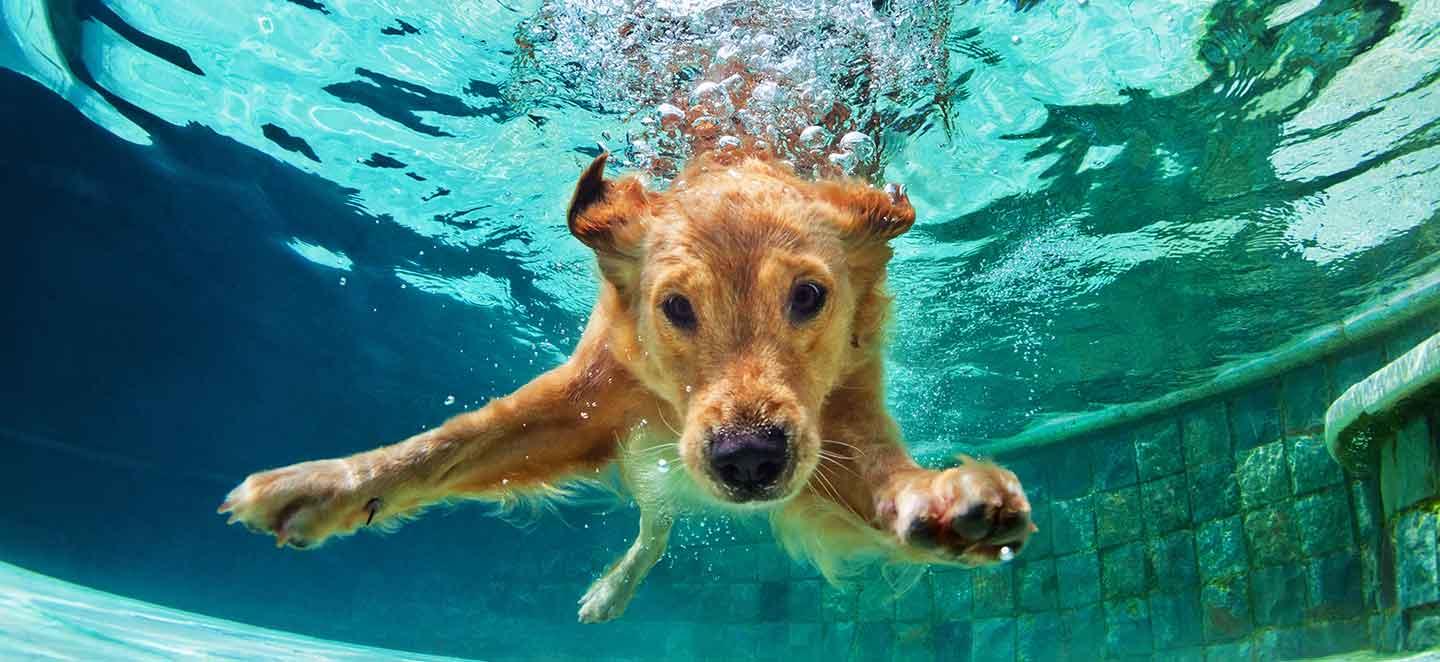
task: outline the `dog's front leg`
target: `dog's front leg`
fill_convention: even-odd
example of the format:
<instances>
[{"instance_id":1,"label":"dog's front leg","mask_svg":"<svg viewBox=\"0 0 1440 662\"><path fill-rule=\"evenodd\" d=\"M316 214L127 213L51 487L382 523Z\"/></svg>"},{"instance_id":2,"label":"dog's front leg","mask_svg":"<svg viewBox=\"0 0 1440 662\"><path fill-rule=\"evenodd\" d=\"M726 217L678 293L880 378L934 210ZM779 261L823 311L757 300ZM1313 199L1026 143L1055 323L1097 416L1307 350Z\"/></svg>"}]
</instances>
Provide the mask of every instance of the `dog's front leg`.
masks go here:
<instances>
[{"instance_id":1,"label":"dog's front leg","mask_svg":"<svg viewBox=\"0 0 1440 662\"><path fill-rule=\"evenodd\" d=\"M219 509L256 532L274 534L278 545L306 548L365 527L393 524L435 502L457 498L494 498L542 488L575 476L592 475L615 456L618 435L636 398L633 380L599 354L580 350L571 361L541 376L509 396L492 401L479 410L455 416L440 427L390 446L342 458L313 461L253 474L231 492Z\"/></svg>"},{"instance_id":2,"label":"dog's front leg","mask_svg":"<svg viewBox=\"0 0 1440 662\"><path fill-rule=\"evenodd\" d=\"M619 559L599 578L594 581L579 601L580 607L578 617L581 623L599 623L615 619L622 615L640 583L662 556L666 548L673 519L667 513L647 510L642 506L638 535L626 553Z\"/></svg>"},{"instance_id":3,"label":"dog's front leg","mask_svg":"<svg viewBox=\"0 0 1440 662\"><path fill-rule=\"evenodd\" d=\"M843 511L855 516L890 539L904 558L976 565L1003 560L1020 551L1035 527L1030 519L1030 506L1017 476L994 463L965 458L960 465L940 471L919 467L899 440L898 428L879 399L865 396L870 392L854 388L855 395L840 394L826 408L824 453L827 457L816 470L820 480L812 480L811 494L837 503Z\"/></svg>"}]
</instances>

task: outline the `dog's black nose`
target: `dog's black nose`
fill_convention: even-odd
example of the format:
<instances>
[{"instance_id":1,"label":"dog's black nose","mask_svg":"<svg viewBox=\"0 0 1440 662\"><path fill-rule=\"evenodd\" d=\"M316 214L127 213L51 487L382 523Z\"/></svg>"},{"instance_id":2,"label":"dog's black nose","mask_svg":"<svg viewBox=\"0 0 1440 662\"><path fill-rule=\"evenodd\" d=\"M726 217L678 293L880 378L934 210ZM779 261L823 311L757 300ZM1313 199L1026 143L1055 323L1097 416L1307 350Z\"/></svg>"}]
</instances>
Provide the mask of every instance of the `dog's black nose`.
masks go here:
<instances>
[{"instance_id":1,"label":"dog's black nose","mask_svg":"<svg viewBox=\"0 0 1440 662\"><path fill-rule=\"evenodd\" d=\"M744 500L758 497L777 484L789 461L789 434L780 426L768 425L720 427L712 432L708 452L711 469L720 480Z\"/></svg>"}]
</instances>

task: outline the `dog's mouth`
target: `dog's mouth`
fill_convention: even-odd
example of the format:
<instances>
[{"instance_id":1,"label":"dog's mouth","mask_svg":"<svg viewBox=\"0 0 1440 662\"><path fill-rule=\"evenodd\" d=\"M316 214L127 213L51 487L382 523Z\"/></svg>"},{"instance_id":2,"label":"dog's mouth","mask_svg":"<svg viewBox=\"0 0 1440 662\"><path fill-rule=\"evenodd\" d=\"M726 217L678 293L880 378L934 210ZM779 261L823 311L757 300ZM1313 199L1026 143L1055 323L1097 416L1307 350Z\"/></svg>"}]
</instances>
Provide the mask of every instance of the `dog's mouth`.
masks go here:
<instances>
[{"instance_id":1,"label":"dog's mouth","mask_svg":"<svg viewBox=\"0 0 1440 662\"><path fill-rule=\"evenodd\" d=\"M774 469L777 478L771 483L760 485L751 485L735 482L732 477L718 476L712 468L709 472L710 481L717 486L722 497L730 503L757 506L762 506L783 501L793 495L788 488L794 476L795 462L787 456L783 462L783 466Z\"/></svg>"}]
</instances>

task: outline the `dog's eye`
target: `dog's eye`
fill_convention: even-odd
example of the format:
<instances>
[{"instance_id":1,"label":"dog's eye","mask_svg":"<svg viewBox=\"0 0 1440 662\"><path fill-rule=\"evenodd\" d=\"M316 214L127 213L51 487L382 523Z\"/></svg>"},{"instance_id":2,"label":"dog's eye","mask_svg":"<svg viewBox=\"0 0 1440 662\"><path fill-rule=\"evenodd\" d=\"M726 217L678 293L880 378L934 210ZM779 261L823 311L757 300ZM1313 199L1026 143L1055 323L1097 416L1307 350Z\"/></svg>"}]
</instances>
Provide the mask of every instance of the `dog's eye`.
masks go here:
<instances>
[{"instance_id":1,"label":"dog's eye","mask_svg":"<svg viewBox=\"0 0 1440 662\"><path fill-rule=\"evenodd\" d=\"M683 330L693 330L697 323L695 313L688 299L680 295L670 295L664 299L661 305L662 311L671 324Z\"/></svg>"},{"instance_id":2,"label":"dog's eye","mask_svg":"<svg viewBox=\"0 0 1440 662\"><path fill-rule=\"evenodd\" d=\"M812 281L805 281L796 285L791 292L789 304L789 315L794 322L802 322L807 321L815 317L824 305L826 297L826 291L824 287Z\"/></svg>"}]
</instances>

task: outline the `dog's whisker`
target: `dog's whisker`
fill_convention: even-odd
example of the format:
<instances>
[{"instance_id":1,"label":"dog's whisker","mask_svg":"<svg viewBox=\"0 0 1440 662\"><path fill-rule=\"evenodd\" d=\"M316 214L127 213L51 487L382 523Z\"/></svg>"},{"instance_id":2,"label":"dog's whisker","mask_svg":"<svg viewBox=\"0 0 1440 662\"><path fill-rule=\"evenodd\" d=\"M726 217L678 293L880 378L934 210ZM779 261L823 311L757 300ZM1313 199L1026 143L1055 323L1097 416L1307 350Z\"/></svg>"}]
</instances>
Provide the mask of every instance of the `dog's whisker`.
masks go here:
<instances>
[{"instance_id":1,"label":"dog's whisker","mask_svg":"<svg viewBox=\"0 0 1440 662\"><path fill-rule=\"evenodd\" d=\"M827 443L850 448L863 457L865 454L861 448L855 445L840 441L831 439L822 439L822 443Z\"/></svg>"},{"instance_id":2,"label":"dog's whisker","mask_svg":"<svg viewBox=\"0 0 1440 662\"><path fill-rule=\"evenodd\" d=\"M833 458L821 457L822 461L829 461L831 466L836 466L850 473L858 479L863 478L853 468Z\"/></svg>"},{"instance_id":3,"label":"dog's whisker","mask_svg":"<svg viewBox=\"0 0 1440 662\"><path fill-rule=\"evenodd\" d=\"M825 490L830 499L844 508L858 519L864 520L840 495L838 490L829 479L826 475L823 470L817 467L815 475L819 480L821 485Z\"/></svg>"},{"instance_id":4,"label":"dog's whisker","mask_svg":"<svg viewBox=\"0 0 1440 662\"><path fill-rule=\"evenodd\" d=\"M858 456L844 455L831 451L827 451L822 449L818 452L820 457L830 459L842 461L854 461L860 458Z\"/></svg>"},{"instance_id":5,"label":"dog's whisker","mask_svg":"<svg viewBox=\"0 0 1440 662\"><path fill-rule=\"evenodd\" d=\"M662 411L656 409L657 417L678 437L684 436L682 432L674 427L664 416Z\"/></svg>"}]
</instances>

